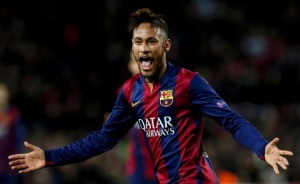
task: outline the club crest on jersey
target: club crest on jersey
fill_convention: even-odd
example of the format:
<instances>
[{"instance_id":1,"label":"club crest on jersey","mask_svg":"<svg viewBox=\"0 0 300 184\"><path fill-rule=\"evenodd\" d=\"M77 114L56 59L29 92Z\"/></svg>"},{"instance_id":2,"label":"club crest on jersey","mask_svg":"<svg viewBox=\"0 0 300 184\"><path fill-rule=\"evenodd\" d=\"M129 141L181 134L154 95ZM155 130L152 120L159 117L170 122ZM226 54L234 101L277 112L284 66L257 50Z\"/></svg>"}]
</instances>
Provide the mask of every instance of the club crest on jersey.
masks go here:
<instances>
[{"instance_id":1,"label":"club crest on jersey","mask_svg":"<svg viewBox=\"0 0 300 184\"><path fill-rule=\"evenodd\" d=\"M164 91L160 91L160 104L165 107L166 107L170 106L173 102L173 97L174 99L173 94L173 90L162 90Z\"/></svg>"}]
</instances>

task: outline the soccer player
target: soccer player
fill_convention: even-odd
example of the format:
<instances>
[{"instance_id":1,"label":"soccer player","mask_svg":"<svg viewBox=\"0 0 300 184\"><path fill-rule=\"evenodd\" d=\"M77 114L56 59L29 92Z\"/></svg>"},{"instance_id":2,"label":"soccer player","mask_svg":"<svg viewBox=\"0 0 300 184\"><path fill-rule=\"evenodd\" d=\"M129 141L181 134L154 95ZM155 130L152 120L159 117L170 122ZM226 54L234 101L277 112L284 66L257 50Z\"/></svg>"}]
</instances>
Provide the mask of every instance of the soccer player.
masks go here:
<instances>
[{"instance_id":1,"label":"soccer player","mask_svg":"<svg viewBox=\"0 0 300 184\"><path fill-rule=\"evenodd\" d=\"M226 103L216 92L203 77L196 73L172 64L166 58L166 54L171 48L171 42L168 36L168 26L161 15L156 14L147 8L135 10L130 16L128 29L132 34L132 52L141 72L125 82L115 103L110 116L100 130L91 133L81 140L56 149L44 150L34 145L25 142L25 146L32 151L26 153L9 156L11 168L21 173L25 173L46 167L63 165L80 162L109 150L129 131L136 121L144 133L148 149L154 162L154 171L160 183L178 183L182 184L203 183L218 183L218 180L203 146L202 137L204 116L210 117L230 132L237 141L254 152L260 158L273 167L275 173L279 173L279 166L286 171L289 162L286 157L294 154L290 151L278 149L277 144L280 138L275 138L269 142L265 139L257 129L241 116L231 110Z\"/></svg>"}]
</instances>

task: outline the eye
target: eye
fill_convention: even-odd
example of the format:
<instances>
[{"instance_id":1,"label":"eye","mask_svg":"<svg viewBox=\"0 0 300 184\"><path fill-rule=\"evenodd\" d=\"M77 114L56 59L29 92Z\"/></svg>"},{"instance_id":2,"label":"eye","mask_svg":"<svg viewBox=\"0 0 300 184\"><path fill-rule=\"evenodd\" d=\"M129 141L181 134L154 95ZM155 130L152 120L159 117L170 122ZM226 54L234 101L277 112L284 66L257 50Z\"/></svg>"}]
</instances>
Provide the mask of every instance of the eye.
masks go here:
<instances>
[{"instance_id":1,"label":"eye","mask_svg":"<svg viewBox=\"0 0 300 184\"><path fill-rule=\"evenodd\" d=\"M136 39L132 42L137 45L141 45L142 43L143 42L139 39Z\"/></svg>"},{"instance_id":2,"label":"eye","mask_svg":"<svg viewBox=\"0 0 300 184\"><path fill-rule=\"evenodd\" d=\"M143 42L139 41L135 41L134 43L138 45L139 45Z\"/></svg>"},{"instance_id":3,"label":"eye","mask_svg":"<svg viewBox=\"0 0 300 184\"><path fill-rule=\"evenodd\" d=\"M157 42L158 41L152 39L147 42L150 44L156 44Z\"/></svg>"}]
</instances>

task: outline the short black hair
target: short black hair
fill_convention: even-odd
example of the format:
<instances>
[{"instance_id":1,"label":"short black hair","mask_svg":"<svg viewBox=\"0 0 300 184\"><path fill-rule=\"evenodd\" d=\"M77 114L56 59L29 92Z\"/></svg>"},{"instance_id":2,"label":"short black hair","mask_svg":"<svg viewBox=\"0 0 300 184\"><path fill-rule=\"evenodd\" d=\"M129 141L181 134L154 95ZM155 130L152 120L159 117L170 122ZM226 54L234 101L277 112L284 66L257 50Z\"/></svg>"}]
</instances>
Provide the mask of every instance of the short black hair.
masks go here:
<instances>
[{"instance_id":1,"label":"short black hair","mask_svg":"<svg viewBox=\"0 0 300 184\"><path fill-rule=\"evenodd\" d=\"M133 32L135 28L136 28L142 23L143 23L147 22L151 24L151 26L160 28L165 32L167 37L168 37L168 26L165 21L163 15L159 14L155 14L153 11L148 8L142 8L140 9L139 9L130 14L129 20L128 29L129 32Z\"/></svg>"}]
</instances>

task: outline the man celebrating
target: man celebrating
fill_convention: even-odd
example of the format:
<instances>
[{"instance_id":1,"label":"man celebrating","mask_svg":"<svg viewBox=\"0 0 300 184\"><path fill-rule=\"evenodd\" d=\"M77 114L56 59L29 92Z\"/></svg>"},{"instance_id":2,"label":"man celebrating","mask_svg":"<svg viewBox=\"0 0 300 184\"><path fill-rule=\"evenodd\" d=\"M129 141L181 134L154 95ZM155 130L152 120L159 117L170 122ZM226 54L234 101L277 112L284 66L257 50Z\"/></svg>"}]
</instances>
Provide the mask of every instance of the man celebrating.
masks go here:
<instances>
[{"instance_id":1,"label":"man celebrating","mask_svg":"<svg viewBox=\"0 0 300 184\"><path fill-rule=\"evenodd\" d=\"M275 173L279 173L278 165L285 170L289 164L285 156L292 156L292 152L278 149L276 145L280 139L276 138L268 143L258 130L242 117L230 109L226 103L205 80L199 74L174 65L166 60L166 54L171 48L171 42L168 36L168 27L162 16L154 13L147 7L133 12L130 16L128 29L132 34L132 51L139 68L140 73L127 80L121 90L110 116L105 123L103 128L90 134L86 137L78 141L60 148L44 151L38 147L25 142L25 146L30 149L30 153L10 155L12 169L18 169L20 173L25 173L46 167L64 165L82 161L110 150L127 132L137 121L144 133L148 149L154 162L154 171L160 183L178 183L182 184L201 183L218 183L218 180L207 155L204 150L202 141L203 123L203 116L209 116L230 132L237 141L254 152L260 159L264 160L273 167Z\"/></svg>"}]
</instances>

